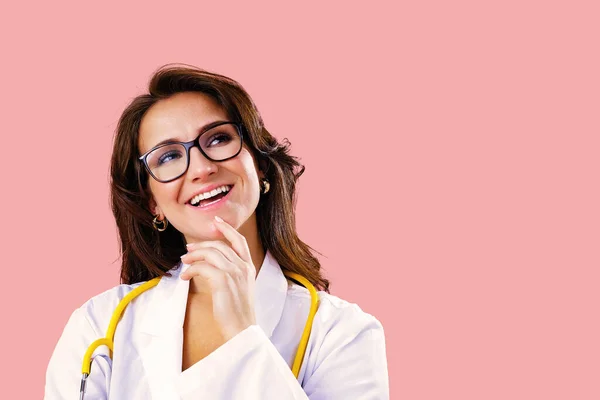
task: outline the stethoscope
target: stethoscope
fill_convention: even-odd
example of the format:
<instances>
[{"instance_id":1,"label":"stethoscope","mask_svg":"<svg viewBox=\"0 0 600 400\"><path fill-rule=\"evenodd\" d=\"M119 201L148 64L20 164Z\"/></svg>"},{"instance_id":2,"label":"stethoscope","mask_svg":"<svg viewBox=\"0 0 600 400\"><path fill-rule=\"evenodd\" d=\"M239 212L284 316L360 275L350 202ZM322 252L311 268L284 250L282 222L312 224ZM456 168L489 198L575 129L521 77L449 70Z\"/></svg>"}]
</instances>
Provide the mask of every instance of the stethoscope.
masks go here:
<instances>
[{"instance_id":1,"label":"stethoscope","mask_svg":"<svg viewBox=\"0 0 600 400\"><path fill-rule=\"evenodd\" d=\"M115 331L118 323L127 305L135 298L141 294L157 285L162 277L157 277L135 288L120 301L112 315L107 331L106 336L93 342L88 348L84 355L82 369L82 376L80 390L80 400L84 399L87 380L89 376L93 360L92 354L99 346L104 345L108 347L109 351L109 357L112 357ZM296 273L284 271L284 275L302 285L309 291L311 298L311 304L307 320L305 326L292 367L292 371L297 380L308 343L313 322L318 306L318 295L316 290L312 284L304 277Z\"/></svg>"}]
</instances>

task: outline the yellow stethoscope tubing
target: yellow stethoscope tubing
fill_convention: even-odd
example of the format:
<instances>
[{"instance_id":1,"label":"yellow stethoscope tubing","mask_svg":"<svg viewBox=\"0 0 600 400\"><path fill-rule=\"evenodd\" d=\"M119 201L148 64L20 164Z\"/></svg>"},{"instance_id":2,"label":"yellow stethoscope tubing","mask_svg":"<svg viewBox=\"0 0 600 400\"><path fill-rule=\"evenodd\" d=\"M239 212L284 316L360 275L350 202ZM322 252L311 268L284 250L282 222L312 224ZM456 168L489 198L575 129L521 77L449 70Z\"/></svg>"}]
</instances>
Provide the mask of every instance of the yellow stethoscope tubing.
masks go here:
<instances>
[{"instance_id":1,"label":"yellow stethoscope tubing","mask_svg":"<svg viewBox=\"0 0 600 400\"><path fill-rule=\"evenodd\" d=\"M284 272L285 275L290 278L295 280L302 285L309 291L311 299L311 303L307 320L298 348L292 367L292 371L295 377L298 378L310 336L311 331L312 329L313 321L317 311L319 301L317 292L313 285L305 278L298 274L291 272Z\"/></svg>"},{"instance_id":2,"label":"yellow stethoscope tubing","mask_svg":"<svg viewBox=\"0 0 600 400\"><path fill-rule=\"evenodd\" d=\"M130 302L140 294L157 285L161 278L157 277L135 288L122 299L114 311L108 326L106 336L93 342L88 348L84 356L82 368L82 373L89 375L90 373L92 359L92 355L96 348L102 345L106 345L110 351L110 356L112 359L113 344L114 337L117 325L125 309Z\"/></svg>"},{"instance_id":3,"label":"yellow stethoscope tubing","mask_svg":"<svg viewBox=\"0 0 600 400\"><path fill-rule=\"evenodd\" d=\"M110 351L110 357L112 358L115 331L118 323L127 305L135 298L144 292L157 285L160 281L161 277L157 277L141 285L134 289L121 300L113 313L107 329L106 337L94 341L88 348L84 355L82 367L82 373L85 379L90 374L93 352L100 346L104 345L108 347ZM284 275L296 281L301 284L309 291L311 298L311 302L309 312L305 326L292 367L292 371L295 377L298 378L299 373L308 343L313 322L315 316L318 308L319 301L317 292L313 285L304 277L296 273L284 271Z\"/></svg>"}]
</instances>

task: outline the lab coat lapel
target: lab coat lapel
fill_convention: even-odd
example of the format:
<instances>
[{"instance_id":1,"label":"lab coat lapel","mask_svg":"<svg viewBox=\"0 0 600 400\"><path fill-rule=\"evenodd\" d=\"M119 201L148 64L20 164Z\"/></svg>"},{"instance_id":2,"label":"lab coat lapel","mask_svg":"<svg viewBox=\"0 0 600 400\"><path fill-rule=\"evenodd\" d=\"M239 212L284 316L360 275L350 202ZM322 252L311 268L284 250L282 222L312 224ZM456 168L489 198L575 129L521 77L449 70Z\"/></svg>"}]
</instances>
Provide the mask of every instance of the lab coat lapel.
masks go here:
<instances>
[{"instance_id":1,"label":"lab coat lapel","mask_svg":"<svg viewBox=\"0 0 600 400\"><path fill-rule=\"evenodd\" d=\"M288 282L276 260L268 250L257 277L255 289L255 314L257 319L257 323L263 330L270 339L281 318L285 304L288 286Z\"/></svg>"},{"instance_id":2,"label":"lab coat lapel","mask_svg":"<svg viewBox=\"0 0 600 400\"><path fill-rule=\"evenodd\" d=\"M163 277L158 285L153 289L154 293L148 298L140 326L140 356L147 374L147 380L153 399L174 399L178 398L175 385L176 379L181 373L181 368L183 344L183 328L190 282L179 278L181 272L188 267L180 265L171 271L171 277ZM257 276L255 287L255 312L257 323L270 339L282 316L288 287L288 283L279 265L272 255L267 251L262 265Z\"/></svg>"},{"instance_id":3,"label":"lab coat lapel","mask_svg":"<svg viewBox=\"0 0 600 400\"><path fill-rule=\"evenodd\" d=\"M177 377L181 372L183 337L183 329L189 286L189 281L179 279L181 265L171 271L171 277L164 276L158 285L153 290L154 292L146 306L140 328L141 339L140 354L147 376L147 380L153 399L178 399L175 383Z\"/></svg>"}]
</instances>

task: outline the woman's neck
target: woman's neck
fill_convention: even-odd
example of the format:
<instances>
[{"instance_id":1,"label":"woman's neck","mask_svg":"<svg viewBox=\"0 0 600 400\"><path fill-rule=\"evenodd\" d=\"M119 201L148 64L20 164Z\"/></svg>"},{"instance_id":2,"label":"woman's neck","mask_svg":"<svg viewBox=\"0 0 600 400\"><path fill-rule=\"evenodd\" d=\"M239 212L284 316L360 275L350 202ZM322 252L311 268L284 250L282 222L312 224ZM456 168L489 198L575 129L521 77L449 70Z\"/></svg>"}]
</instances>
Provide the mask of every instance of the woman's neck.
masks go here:
<instances>
[{"instance_id":1,"label":"woman's neck","mask_svg":"<svg viewBox=\"0 0 600 400\"><path fill-rule=\"evenodd\" d=\"M256 268L256 272L257 276L260 269L264 261L265 255L265 251L259 236L256 219L256 214L253 214L238 230L239 233L243 235L246 239L247 244L251 255L252 262Z\"/></svg>"}]
</instances>

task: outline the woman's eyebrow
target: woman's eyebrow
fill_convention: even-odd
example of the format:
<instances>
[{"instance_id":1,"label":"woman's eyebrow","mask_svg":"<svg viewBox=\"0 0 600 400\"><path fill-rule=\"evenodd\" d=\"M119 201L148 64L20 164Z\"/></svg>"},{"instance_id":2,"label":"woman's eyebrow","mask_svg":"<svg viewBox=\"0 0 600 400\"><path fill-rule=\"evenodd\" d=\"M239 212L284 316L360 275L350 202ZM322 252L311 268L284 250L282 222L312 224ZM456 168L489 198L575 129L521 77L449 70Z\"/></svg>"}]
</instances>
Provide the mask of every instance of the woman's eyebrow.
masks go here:
<instances>
[{"instance_id":1,"label":"woman's eyebrow","mask_svg":"<svg viewBox=\"0 0 600 400\"><path fill-rule=\"evenodd\" d=\"M198 129L198 135L199 135L210 129L216 125L226 122L230 122L226 120L218 120L207 124L203 126ZM153 149L164 144L167 144L177 142L181 142L179 139L175 138L169 138L161 141L155 145L150 148Z\"/></svg>"}]
</instances>

